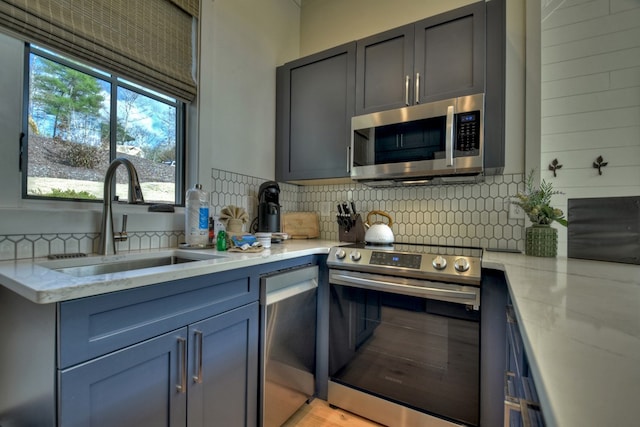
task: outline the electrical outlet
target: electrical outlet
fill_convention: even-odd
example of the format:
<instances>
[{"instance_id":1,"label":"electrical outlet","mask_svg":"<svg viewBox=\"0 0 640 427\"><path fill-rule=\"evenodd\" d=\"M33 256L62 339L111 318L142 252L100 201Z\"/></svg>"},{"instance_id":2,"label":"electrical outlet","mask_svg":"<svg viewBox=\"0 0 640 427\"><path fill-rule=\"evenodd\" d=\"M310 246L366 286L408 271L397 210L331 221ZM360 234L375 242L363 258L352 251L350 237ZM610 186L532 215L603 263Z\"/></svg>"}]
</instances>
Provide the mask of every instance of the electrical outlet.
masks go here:
<instances>
[{"instance_id":1,"label":"electrical outlet","mask_svg":"<svg viewBox=\"0 0 640 427\"><path fill-rule=\"evenodd\" d=\"M515 197L513 197L509 199L509 219L512 220L518 220L523 219L525 218L525 214L522 208L515 204L513 203L518 201L519 199Z\"/></svg>"},{"instance_id":2,"label":"electrical outlet","mask_svg":"<svg viewBox=\"0 0 640 427\"><path fill-rule=\"evenodd\" d=\"M214 217L213 215L214 223L214 235L217 235L218 231L223 230L225 230L225 226L223 222L220 221L219 215L215 215Z\"/></svg>"},{"instance_id":3,"label":"electrical outlet","mask_svg":"<svg viewBox=\"0 0 640 427\"><path fill-rule=\"evenodd\" d=\"M320 215L324 217L330 216L331 206L331 202L324 201L326 202L320 202Z\"/></svg>"}]
</instances>

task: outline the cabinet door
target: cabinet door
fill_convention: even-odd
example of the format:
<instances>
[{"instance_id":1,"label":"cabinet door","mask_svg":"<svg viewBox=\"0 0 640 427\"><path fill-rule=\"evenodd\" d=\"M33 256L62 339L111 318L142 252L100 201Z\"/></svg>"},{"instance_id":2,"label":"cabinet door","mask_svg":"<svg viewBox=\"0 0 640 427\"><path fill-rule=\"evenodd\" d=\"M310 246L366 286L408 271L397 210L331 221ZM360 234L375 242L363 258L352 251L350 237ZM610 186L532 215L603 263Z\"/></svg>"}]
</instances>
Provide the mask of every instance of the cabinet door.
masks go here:
<instances>
[{"instance_id":1,"label":"cabinet door","mask_svg":"<svg viewBox=\"0 0 640 427\"><path fill-rule=\"evenodd\" d=\"M415 24L415 73L419 73L418 91L416 103L421 103L463 95L484 92L485 17L485 2L481 1L473 4L425 19Z\"/></svg>"},{"instance_id":2,"label":"cabinet door","mask_svg":"<svg viewBox=\"0 0 640 427\"><path fill-rule=\"evenodd\" d=\"M407 25L357 41L357 51L356 106L356 115L402 107L413 103L413 67L414 29L413 25Z\"/></svg>"},{"instance_id":3,"label":"cabinet door","mask_svg":"<svg viewBox=\"0 0 640 427\"><path fill-rule=\"evenodd\" d=\"M187 379L182 377L185 372L180 368L185 365L187 330L182 328L110 354L59 372L59 426L64 427L97 427L182 426L186 425L186 391L184 387L177 389Z\"/></svg>"},{"instance_id":4,"label":"cabinet door","mask_svg":"<svg viewBox=\"0 0 640 427\"><path fill-rule=\"evenodd\" d=\"M257 425L258 381L258 303L256 302L190 325L189 329L190 342L189 373L188 426L193 427L209 426L242 427Z\"/></svg>"},{"instance_id":5,"label":"cabinet door","mask_svg":"<svg viewBox=\"0 0 640 427\"><path fill-rule=\"evenodd\" d=\"M355 43L350 43L284 65L277 70L277 117L276 142L277 146L276 159L276 180L281 181L345 177L349 175L348 150L350 143L351 118L354 113L355 75Z\"/></svg>"}]
</instances>

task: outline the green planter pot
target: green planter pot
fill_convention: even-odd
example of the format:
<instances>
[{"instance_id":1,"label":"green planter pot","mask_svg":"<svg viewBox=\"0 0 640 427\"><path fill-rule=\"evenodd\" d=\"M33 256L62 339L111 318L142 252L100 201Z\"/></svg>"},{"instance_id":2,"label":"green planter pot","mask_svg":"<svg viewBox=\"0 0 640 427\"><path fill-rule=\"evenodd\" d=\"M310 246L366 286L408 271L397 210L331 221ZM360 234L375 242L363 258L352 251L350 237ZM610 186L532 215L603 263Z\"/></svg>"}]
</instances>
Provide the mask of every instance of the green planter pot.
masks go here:
<instances>
[{"instance_id":1,"label":"green planter pot","mask_svg":"<svg viewBox=\"0 0 640 427\"><path fill-rule=\"evenodd\" d=\"M556 257L557 253L557 230L549 225L533 225L526 228L525 254L528 255L542 257Z\"/></svg>"}]
</instances>

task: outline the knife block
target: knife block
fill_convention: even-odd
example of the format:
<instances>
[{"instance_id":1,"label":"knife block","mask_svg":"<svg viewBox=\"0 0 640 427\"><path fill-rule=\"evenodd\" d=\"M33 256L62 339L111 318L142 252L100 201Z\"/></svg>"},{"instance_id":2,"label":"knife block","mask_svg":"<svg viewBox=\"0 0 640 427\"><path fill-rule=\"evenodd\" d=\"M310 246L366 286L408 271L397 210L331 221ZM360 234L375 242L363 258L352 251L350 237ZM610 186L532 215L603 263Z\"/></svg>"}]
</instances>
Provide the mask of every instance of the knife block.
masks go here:
<instances>
[{"instance_id":1,"label":"knife block","mask_svg":"<svg viewBox=\"0 0 640 427\"><path fill-rule=\"evenodd\" d=\"M339 224L339 241L344 242L357 243L364 242L365 228L362 219L359 214L351 215L354 222L354 225L348 229L343 225Z\"/></svg>"}]
</instances>

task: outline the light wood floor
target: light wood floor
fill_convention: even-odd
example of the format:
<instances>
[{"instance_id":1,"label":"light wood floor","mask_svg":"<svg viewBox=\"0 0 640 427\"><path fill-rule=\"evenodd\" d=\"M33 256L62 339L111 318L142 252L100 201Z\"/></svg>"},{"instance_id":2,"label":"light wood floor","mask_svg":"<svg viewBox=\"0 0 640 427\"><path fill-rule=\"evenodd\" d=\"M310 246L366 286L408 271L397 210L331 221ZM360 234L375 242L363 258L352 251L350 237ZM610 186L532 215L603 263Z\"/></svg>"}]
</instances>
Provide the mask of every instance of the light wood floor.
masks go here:
<instances>
[{"instance_id":1,"label":"light wood floor","mask_svg":"<svg viewBox=\"0 0 640 427\"><path fill-rule=\"evenodd\" d=\"M315 399L310 403L305 405L294 414L282 427L379 427L380 425L343 410L331 408L327 402L319 399Z\"/></svg>"}]
</instances>

